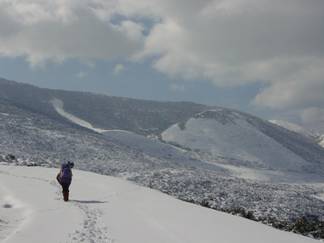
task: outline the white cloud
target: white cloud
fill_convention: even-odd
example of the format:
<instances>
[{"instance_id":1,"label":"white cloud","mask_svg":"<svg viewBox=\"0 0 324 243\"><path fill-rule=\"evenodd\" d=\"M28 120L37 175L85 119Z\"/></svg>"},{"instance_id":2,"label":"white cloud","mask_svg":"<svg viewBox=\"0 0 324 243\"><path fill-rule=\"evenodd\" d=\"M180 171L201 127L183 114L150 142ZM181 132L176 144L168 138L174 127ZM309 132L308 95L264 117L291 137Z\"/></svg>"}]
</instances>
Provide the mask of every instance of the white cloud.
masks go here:
<instances>
[{"instance_id":1,"label":"white cloud","mask_svg":"<svg viewBox=\"0 0 324 243\"><path fill-rule=\"evenodd\" d=\"M125 70L125 68L123 64L116 64L114 68L114 74L117 75L121 73Z\"/></svg>"},{"instance_id":2,"label":"white cloud","mask_svg":"<svg viewBox=\"0 0 324 243\"><path fill-rule=\"evenodd\" d=\"M278 72L277 76L269 82L269 87L258 94L254 102L259 105L266 106L278 109L284 109L288 108L314 106L321 104L324 105L324 60L316 58L310 58L300 62L297 66L294 59L286 63L282 63L281 66L284 72ZM291 70L290 72L285 70Z\"/></svg>"},{"instance_id":3,"label":"white cloud","mask_svg":"<svg viewBox=\"0 0 324 243\"><path fill-rule=\"evenodd\" d=\"M123 22L119 24L112 24L111 22L102 20L93 9L91 4L97 1L20 1L18 0L13 3L3 0L0 3L0 9L6 12L6 22L0 22L0 54L6 56L25 56L32 65L37 65L47 60L60 62L69 58L76 58L82 60L111 59L116 58L127 58L132 55L141 48L142 44L141 38L142 34L142 29L140 25L131 21ZM8 24L15 26L14 31L8 34L8 30L4 29Z\"/></svg>"},{"instance_id":4,"label":"white cloud","mask_svg":"<svg viewBox=\"0 0 324 243\"><path fill-rule=\"evenodd\" d=\"M161 22L155 25L145 41L145 48L141 55L155 57L155 61L153 65L156 69L173 77L188 79L206 79L219 86L234 86L260 82L266 85L255 98L253 104L263 107L267 107L278 110L297 109L301 111L307 107L318 106L324 108L324 44L324 30L322 26L324 19L324 1L316 1L288 0L284 1L252 0L213 0L207 1L186 1L183 8L176 5L183 1L172 2L167 1L157 5L161 7L160 12L163 17Z\"/></svg>"},{"instance_id":5,"label":"white cloud","mask_svg":"<svg viewBox=\"0 0 324 243\"><path fill-rule=\"evenodd\" d=\"M257 95L253 103L261 107L269 107L275 109L297 109L301 111L310 107L324 108L324 42L324 1L316 0L200 0L55 0L0 0L0 55L11 56L24 56L34 65L47 61L62 61L68 58L80 59L84 61L99 59L133 60L144 59L152 60L152 67L174 78L209 80L219 86L234 86L262 82L267 87Z\"/></svg>"}]
</instances>

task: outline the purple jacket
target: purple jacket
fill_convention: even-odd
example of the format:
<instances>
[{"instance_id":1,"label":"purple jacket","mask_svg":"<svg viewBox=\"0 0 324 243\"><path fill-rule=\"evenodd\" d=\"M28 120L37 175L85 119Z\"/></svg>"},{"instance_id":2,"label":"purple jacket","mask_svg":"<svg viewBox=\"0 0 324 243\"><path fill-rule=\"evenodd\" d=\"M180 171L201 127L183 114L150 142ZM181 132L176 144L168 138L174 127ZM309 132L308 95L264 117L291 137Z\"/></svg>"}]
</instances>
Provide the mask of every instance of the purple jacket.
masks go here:
<instances>
[{"instance_id":1,"label":"purple jacket","mask_svg":"<svg viewBox=\"0 0 324 243\"><path fill-rule=\"evenodd\" d=\"M72 173L71 168L72 168L71 164L67 163L63 163L61 166L61 168L60 172L57 177L57 178L61 185L62 184L70 184L72 180Z\"/></svg>"}]
</instances>

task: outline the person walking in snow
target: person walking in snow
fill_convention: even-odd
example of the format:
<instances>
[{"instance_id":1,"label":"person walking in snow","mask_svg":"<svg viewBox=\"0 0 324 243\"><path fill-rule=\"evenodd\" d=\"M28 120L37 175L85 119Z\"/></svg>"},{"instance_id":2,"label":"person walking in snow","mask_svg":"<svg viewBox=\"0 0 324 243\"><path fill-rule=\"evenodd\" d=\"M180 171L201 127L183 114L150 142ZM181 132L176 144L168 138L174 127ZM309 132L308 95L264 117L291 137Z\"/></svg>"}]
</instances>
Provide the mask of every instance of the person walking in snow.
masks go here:
<instances>
[{"instance_id":1,"label":"person walking in snow","mask_svg":"<svg viewBox=\"0 0 324 243\"><path fill-rule=\"evenodd\" d=\"M62 187L63 198L65 202L69 200L69 187L72 181L72 170L70 170L74 167L74 163L69 161L67 163L63 163L61 166L60 172L58 174L56 178L59 183Z\"/></svg>"}]
</instances>

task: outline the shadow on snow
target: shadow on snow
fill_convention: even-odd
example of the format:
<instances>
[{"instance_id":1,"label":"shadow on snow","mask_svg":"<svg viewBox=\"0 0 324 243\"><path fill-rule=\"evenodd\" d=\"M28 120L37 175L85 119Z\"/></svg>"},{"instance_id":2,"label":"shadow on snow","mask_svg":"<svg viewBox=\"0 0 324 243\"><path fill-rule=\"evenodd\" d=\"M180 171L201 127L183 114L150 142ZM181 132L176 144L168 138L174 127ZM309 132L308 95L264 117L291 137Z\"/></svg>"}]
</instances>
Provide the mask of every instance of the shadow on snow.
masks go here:
<instances>
[{"instance_id":1,"label":"shadow on snow","mask_svg":"<svg viewBox=\"0 0 324 243\"><path fill-rule=\"evenodd\" d=\"M107 203L108 201L91 200L70 200L70 202L82 203L87 204L96 204Z\"/></svg>"}]
</instances>

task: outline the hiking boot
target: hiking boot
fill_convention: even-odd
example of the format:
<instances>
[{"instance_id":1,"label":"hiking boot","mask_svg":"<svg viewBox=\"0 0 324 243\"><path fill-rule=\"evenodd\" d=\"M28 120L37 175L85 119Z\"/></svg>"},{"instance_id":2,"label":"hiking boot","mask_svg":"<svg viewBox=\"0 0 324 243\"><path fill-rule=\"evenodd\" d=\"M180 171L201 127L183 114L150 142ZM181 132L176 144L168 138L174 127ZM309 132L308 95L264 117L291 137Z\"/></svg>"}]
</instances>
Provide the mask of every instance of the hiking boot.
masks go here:
<instances>
[{"instance_id":1,"label":"hiking boot","mask_svg":"<svg viewBox=\"0 0 324 243\"><path fill-rule=\"evenodd\" d=\"M69 199L69 192L68 191L64 191L63 193L63 197L64 201L68 201Z\"/></svg>"}]
</instances>

